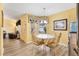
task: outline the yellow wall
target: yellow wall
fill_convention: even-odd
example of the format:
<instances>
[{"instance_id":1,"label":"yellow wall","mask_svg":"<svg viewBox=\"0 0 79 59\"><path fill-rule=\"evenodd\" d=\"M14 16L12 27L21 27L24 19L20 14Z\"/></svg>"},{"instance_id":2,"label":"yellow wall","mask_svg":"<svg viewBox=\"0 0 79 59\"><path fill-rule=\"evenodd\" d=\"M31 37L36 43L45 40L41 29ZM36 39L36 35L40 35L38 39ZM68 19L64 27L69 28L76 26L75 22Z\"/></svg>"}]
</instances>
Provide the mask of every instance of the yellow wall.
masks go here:
<instances>
[{"instance_id":1,"label":"yellow wall","mask_svg":"<svg viewBox=\"0 0 79 59\"><path fill-rule=\"evenodd\" d=\"M60 42L60 43L66 45L67 47L68 41L68 37L69 29L69 25L71 21L76 21L77 20L76 17L76 8L73 8L65 11L63 11L59 13L57 13L48 17L49 18L48 29L47 27L47 32L53 35L53 32L56 32L56 34L59 32L63 33L62 34L62 36ZM67 19L68 23L68 27L67 25L68 30L67 31L57 31L53 30L53 25L54 27L53 22L53 21L57 20L61 20L59 19Z\"/></svg>"},{"instance_id":2,"label":"yellow wall","mask_svg":"<svg viewBox=\"0 0 79 59\"><path fill-rule=\"evenodd\" d=\"M1 19L2 19L2 15L1 11L3 10L1 2L0 5L0 28L2 24L2 20Z\"/></svg>"},{"instance_id":3,"label":"yellow wall","mask_svg":"<svg viewBox=\"0 0 79 59\"><path fill-rule=\"evenodd\" d=\"M0 28L0 55L3 55L3 30L4 29Z\"/></svg>"},{"instance_id":4,"label":"yellow wall","mask_svg":"<svg viewBox=\"0 0 79 59\"><path fill-rule=\"evenodd\" d=\"M31 34L31 30L30 23L28 17L28 15L24 14L26 15L21 16L20 20L21 18L21 35L20 33L21 37L21 41L22 40L27 43L31 41L32 39Z\"/></svg>"},{"instance_id":5,"label":"yellow wall","mask_svg":"<svg viewBox=\"0 0 79 59\"><path fill-rule=\"evenodd\" d=\"M5 30L9 33L15 33L16 27L16 20L11 18L4 18L4 26Z\"/></svg>"},{"instance_id":6,"label":"yellow wall","mask_svg":"<svg viewBox=\"0 0 79 59\"><path fill-rule=\"evenodd\" d=\"M2 5L0 2L0 55L3 55L3 30L1 26L2 26L2 16L1 11L3 10Z\"/></svg>"},{"instance_id":7,"label":"yellow wall","mask_svg":"<svg viewBox=\"0 0 79 59\"><path fill-rule=\"evenodd\" d=\"M59 13L57 13L53 15L48 16L48 20L47 29L47 33L52 34L50 35L54 35L54 32L56 32L56 34L59 32L63 33L62 34L60 42L60 44L64 44L66 47L68 44L68 37L69 29L69 25L71 21L76 21L76 8L71 8L73 9L69 9L65 11L63 11ZM26 15L21 16L20 20L21 18L21 40L22 40L27 43L28 42L32 41L31 27L29 21L28 22L29 18L28 19L29 15L28 15L24 14ZM68 27L67 25L68 29L67 31L57 31L53 30L53 21L56 20L60 20L61 19L67 19L68 23ZM38 25L35 25L35 27L36 31L34 32L38 32L37 27L38 29Z\"/></svg>"},{"instance_id":8,"label":"yellow wall","mask_svg":"<svg viewBox=\"0 0 79 59\"><path fill-rule=\"evenodd\" d=\"M26 14L22 16L21 16L20 20L21 18L21 35L20 33L21 37L21 41L22 40L27 43L32 41L32 37L31 28L31 23L29 21L29 16L32 16L34 20L38 18L38 17ZM35 23L35 27L34 31L36 31L32 34L38 33L38 24ZM43 18L42 16L41 18Z\"/></svg>"}]
</instances>

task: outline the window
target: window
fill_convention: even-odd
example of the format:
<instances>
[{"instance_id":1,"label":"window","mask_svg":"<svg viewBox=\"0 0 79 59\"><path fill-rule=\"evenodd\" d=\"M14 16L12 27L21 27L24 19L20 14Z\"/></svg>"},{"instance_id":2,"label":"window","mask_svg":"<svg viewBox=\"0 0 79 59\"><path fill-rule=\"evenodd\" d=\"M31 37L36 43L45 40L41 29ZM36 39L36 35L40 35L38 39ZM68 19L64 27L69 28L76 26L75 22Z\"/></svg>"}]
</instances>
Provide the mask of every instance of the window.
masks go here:
<instances>
[{"instance_id":1,"label":"window","mask_svg":"<svg viewBox=\"0 0 79 59\"><path fill-rule=\"evenodd\" d=\"M39 23L39 33L46 33L46 26L47 22L45 20L41 20Z\"/></svg>"}]
</instances>

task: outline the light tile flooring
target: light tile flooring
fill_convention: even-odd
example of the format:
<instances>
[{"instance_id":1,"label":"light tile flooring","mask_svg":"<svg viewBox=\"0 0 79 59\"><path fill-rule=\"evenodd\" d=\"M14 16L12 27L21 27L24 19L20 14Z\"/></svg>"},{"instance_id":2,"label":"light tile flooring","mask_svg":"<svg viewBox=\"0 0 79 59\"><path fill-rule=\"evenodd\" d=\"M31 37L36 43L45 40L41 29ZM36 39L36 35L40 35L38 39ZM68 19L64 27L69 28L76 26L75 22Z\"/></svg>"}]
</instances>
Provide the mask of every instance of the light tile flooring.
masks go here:
<instances>
[{"instance_id":1,"label":"light tile flooring","mask_svg":"<svg viewBox=\"0 0 79 59\"><path fill-rule=\"evenodd\" d=\"M32 43L26 44L23 42L17 39L4 39L4 56L67 56L68 54L68 48L61 45L56 46L58 47L52 48L51 49L48 47L43 45L44 48L45 47L44 49L41 48L42 46L36 46L36 45Z\"/></svg>"}]
</instances>

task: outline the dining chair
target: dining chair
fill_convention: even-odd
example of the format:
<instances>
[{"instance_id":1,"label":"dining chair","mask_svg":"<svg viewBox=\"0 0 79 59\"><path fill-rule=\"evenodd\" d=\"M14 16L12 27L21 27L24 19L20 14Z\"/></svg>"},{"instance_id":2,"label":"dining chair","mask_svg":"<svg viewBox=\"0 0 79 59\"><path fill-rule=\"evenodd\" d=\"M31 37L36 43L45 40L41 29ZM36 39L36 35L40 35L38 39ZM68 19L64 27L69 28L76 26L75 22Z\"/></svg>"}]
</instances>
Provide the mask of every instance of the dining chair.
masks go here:
<instances>
[{"instance_id":1,"label":"dining chair","mask_svg":"<svg viewBox=\"0 0 79 59\"><path fill-rule=\"evenodd\" d=\"M36 39L36 34L32 34L33 43L36 45L40 45L44 43L43 41L37 38Z\"/></svg>"},{"instance_id":2,"label":"dining chair","mask_svg":"<svg viewBox=\"0 0 79 59\"><path fill-rule=\"evenodd\" d=\"M47 47L48 45L51 49L51 47L55 47L59 44L61 36L62 33L60 32L59 34L57 33L54 40L52 39L47 42Z\"/></svg>"}]
</instances>

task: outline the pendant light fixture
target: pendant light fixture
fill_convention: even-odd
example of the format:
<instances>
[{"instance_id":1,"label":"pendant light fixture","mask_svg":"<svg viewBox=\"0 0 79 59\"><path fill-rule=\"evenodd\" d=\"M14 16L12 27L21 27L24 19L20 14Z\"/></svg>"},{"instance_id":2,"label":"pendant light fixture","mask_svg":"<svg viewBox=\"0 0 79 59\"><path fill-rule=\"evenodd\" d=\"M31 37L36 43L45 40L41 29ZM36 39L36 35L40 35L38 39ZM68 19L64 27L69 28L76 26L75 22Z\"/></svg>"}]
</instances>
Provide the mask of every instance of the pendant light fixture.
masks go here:
<instances>
[{"instance_id":1,"label":"pendant light fixture","mask_svg":"<svg viewBox=\"0 0 79 59\"><path fill-rule=\"evenodd\" d=\"M46 8L43 8L44 13L44 17L42 21L41 19L41 23L45 24L49 23L47 21L46 15L45 11L46 13Z\"/></svg>"}]
</instances>

